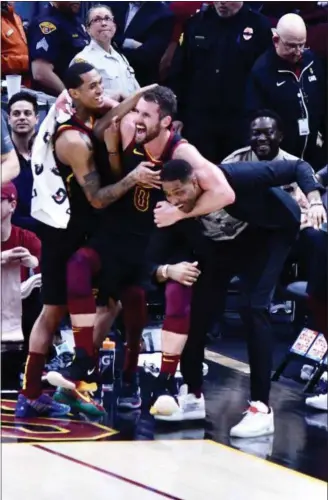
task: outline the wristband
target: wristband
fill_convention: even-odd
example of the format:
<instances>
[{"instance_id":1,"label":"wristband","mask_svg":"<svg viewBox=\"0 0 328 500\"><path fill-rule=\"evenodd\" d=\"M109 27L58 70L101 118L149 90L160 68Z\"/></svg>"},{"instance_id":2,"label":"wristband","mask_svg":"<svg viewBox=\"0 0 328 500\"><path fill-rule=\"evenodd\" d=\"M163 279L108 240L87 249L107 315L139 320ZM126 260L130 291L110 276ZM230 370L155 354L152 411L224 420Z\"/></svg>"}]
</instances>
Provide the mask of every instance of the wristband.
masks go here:
<instances>
[{"instance_id":1,"label":"wristband","mask_svg":"<svg viewBox=\"0 0 328 500\"><path fill-rule=\"evenodd\" d=\"M315 206L322 206L324 205L320 202L310 202L310 207Z\"/></svg>"},{"instance_id":2,"label":"wristband","mask_svg":"<svg viewBox=\"0 0 328 500\"><path fill-rule=\"evenodd\" d=\"M167 280L168 278L168 269L169 265L167 264L163 266L161 272L162 270L162 274L163 278Z\"/></svg>"}]
</instances>

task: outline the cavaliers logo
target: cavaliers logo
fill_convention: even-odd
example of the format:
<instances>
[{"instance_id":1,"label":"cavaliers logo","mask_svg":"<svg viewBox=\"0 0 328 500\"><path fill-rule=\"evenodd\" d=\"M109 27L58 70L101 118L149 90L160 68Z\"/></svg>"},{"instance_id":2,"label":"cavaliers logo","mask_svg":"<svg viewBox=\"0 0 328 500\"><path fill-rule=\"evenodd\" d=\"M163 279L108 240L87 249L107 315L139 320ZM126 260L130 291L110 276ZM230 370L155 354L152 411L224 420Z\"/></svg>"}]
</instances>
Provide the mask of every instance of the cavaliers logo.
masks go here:
<instances>
[{"instance_id":1,"label":"cavaliers logo","mask_svg":"<svg viewBox=\"0 0 328 500\"><path fill-rule=\"evenodd\" d=\"M247 41L248 41L252 38L253 34L254 33L253 28L249 27L246 27L243 32L243 38Z\"/></svg>"},{"instance_id":2,"label":"cavaliers logo","mask_svg":"<svg viewBox=\"0 0 328 500\"><path fill-rule=\"evenodd\" d=\"M140 186L136 186L134 193L134 205L137 210L141 212L145 212L149 209L150 191Z\"/></svg>"},{"instance_id":3,"label":"cavaliers logo","mask_svg":"<svg viewBox=\"0 0 328 500\"><path fill-rule=\"evenodd\" d=\"M115 430L94 422L66 419L45 418L25 419L17 419L13 414L16 402L11 400L1 400L1 433L2 441L16 441L34 443L32 442L55 441L93 441L107 438L118 433Z\"/></svg>"}]
</instances>

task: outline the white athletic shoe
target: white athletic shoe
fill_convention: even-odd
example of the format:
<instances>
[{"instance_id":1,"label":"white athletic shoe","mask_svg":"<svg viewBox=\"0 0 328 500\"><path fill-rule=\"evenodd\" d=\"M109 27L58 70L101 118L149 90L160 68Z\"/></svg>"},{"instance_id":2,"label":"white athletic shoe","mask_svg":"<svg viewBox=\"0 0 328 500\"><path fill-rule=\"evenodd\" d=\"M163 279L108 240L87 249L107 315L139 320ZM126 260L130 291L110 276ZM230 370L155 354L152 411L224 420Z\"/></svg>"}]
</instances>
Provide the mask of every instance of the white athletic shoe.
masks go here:
<instances>
[{"instance_id":1,"label":"white athletic shoe","mask_svg":"<svg viewBox=\"0 0 328 500\"><path fill-rule=\"evenodd\" d=\"M274 414L272 408L268 408L264 403L258 401L256 402L250 402L249 408L245 411L244 416L240 422L230 430L230 436L240 438L250 438L274 434Z\"/></svg>"},{"instance_id":2,"label":"white athletic shoe","mask_svg":"<svg viewBox=\"0 0 328 500\"><path fill-rule=\"evenodd\" d=\"M158 398L150 410L150 412L156 420L176 422L180 421L199 420L206 418L205 403L203 393L199 399L193 394L188 394L188 389L187 385L182 385L176 399L174 397L167 395L159 396Z\"/></svg>"},{"instance_id":3,"label":"white athletic shoe","mask_svg":"<svg viewBox=\"0 0 328 500\"><path fill-rule=\"evenodd\" d=\"M307 406L311 407L315 409L324 411L328 411L328 392L316 395L306 398L305 402Z\"/></svg>"}]
</instances>

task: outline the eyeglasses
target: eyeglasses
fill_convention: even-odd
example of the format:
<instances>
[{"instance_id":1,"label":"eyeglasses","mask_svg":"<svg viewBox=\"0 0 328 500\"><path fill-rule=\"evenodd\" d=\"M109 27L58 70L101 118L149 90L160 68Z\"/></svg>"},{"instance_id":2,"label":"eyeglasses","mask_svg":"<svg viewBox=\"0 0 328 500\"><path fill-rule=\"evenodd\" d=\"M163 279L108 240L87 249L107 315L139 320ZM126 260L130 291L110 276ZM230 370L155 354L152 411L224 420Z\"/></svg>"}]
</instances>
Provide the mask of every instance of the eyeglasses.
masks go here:
<instances>
[{"instance_id":1,"label":"eyeglasses","mask_svg":"<svg viewBox=\"0 0 328 500\"><path fill-rule=\"evenodd\" d=\"M88 24L90 26L93 24L99 24L103 22L109 23L110 22L114 22L114 17L112 16L107 15L103 17L99 16L98 16L90 20Z\"/></svg>"},{"instance_id":2,"label":"eyeglasses","mask_svg":"<svg viewBox=\"0 0 328 500\"><path fill-rule=\"evenodd\" d=\"M298 43L288 42L284 41L280 35L278 33L279 38L284 46L288 49L291 50L296 50L298 49L302 51L305 47L306 42Z\"/></svg>"}]
</instances>

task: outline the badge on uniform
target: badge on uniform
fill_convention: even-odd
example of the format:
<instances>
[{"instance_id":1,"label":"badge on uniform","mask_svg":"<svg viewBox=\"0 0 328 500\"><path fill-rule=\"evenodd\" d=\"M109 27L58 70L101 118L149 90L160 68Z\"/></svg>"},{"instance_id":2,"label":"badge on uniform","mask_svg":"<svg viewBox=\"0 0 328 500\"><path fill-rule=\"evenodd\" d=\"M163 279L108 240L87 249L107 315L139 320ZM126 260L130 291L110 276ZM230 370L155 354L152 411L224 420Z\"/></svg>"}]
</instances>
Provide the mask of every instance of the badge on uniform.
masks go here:
<instances>
[{"instance_id":1,"label":"badge on uniform","mask_svg":"<svg viewBox=\"0 0 328 500\"><path fill-rule=\"evenodd\" d=\"M303 118L298 120L299 134L301 136L305 136L310 134L308 118Z\"/></svg>"},{"instance_id":2,"label":"badge on uniform","mask_svg":"<svg viewBox=\"0 0 328 500\"><path fill-rule=\"evenodd\" d=\"M50 32L54 32L57 28L53 23L49 22L43 22L39 24L40 30L41 28L42 33L46 35L52 33Z\"/></svg>"},{"instance_id":3,"label":"badge on uniform","mask_svg":"<svg viewBox=\"0 0 328 500\"><path fill-rule=\"evenodd\" d=\"M243 38L247 41L251 39L253 35L253 28L249 27L246 27L243 32Z\"/></svg>"},{"instance_id":4,"label":"badge on uniform","mask_svg":"<svg viewBox=\"0 0 328 500\"><path fill-rule=\"evenodd\" d=\"M42 49L46 51L48 51L49 47L49 45L46 40L44 36L41 40L40 39L36 45L36 50Z\"/></svg>"}]
</instances>

